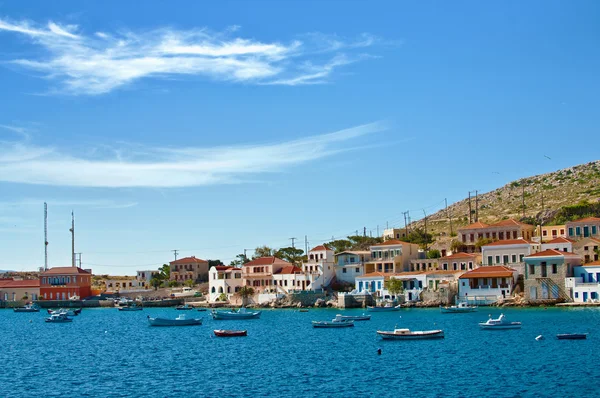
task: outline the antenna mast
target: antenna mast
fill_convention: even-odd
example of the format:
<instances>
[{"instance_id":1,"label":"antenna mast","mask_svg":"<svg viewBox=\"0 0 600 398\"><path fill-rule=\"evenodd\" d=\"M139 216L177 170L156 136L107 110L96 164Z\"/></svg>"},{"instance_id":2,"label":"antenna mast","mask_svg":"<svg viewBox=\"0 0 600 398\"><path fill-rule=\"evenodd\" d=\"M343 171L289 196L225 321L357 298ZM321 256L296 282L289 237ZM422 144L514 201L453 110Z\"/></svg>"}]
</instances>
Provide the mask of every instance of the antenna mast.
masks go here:
<instances>
[{"instance_id":1,"label":"antenna mast","mask_svg":"<svg viewBox=\"0 0 600 398\"><path fill-rule=\"evenodd\" d=\"M70 231L72 235L72 267L76 267L75 247L75 240L74 233L75 229L74 224L74 214L72 210L72 226L70 230Z\"/></svg>"},{"instance_id":2,"label":"antenna mast","mask_svg":"<svg viewBox=\"0 0 600 398\"><path fill-rule=\"evenodd\" d=\"M47 204L48 203L44 202L44 233L45 249L44 270L45 271L47 271L48 267L48 247L47 226Z\"/></svg>"}]
</instances>

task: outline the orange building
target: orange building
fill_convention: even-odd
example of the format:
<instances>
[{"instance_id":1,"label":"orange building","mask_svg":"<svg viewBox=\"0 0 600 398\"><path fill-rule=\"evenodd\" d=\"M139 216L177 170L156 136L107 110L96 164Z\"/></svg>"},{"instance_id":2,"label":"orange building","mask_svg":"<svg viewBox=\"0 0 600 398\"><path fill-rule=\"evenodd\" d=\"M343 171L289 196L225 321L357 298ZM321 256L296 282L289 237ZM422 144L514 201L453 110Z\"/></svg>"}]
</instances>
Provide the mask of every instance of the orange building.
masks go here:
<instances>
[{"instance_id":1,"label":"orange building","mask_svg":"<svg viewBox=\"0 0 600 398\"><path fill-rule=\"evenodd\" d=\"M40 278L40 296L47 300L67 300L72 297L77 296L81 299L91 296L91 273L78 267L55 267L41 273Z\"/></svg>"}]
</instances>

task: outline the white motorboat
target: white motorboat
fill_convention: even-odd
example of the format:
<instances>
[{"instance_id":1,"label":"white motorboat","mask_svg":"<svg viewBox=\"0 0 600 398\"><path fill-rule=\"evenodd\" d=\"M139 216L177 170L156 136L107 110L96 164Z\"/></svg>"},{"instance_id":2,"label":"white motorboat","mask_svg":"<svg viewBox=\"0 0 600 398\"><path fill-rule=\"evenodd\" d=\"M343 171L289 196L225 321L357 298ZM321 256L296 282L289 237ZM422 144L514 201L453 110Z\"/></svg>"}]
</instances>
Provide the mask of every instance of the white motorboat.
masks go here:
<instances>
[{"instance_id":1,"label":"white motorboat","mask_svg":"<svg viewBox=\"0 0 600 398\"><path fill-rule=\"evenodd\" d=\"M128 306L122 307L118 307L118 310L121 311L139 311L143 310L143 307L136 304L133 304Z\"/></svg>"},{"instance_id":2,"label":"white motorboat","mask_svg":"<svg viewBox=\"0 0 600 398\"><path fill-rule=\"evenodd\" d=\"M521 322L513 322L507 321L505 315L501 314L498 318L495 319L491 317L485 322L479 323L479 326L483 329L490 329L488 330L496 329L500 330L501 329L521 329Z\"/></svg>"},{"instance_id":3,"label":"white motorboat","mask_svg":"<svg viewBox=\"0 0 600 398\"><path fill-rule=\"evenodd\" d=\"M465 302L461 302L456 305L448 306L440 306L440 309L441 313L459 313L476 312L478 307L476 306L472 306Z\"/></svg>"},{"instance_id":4,"label":"white motorboat","mask_svg":"<svg viewBox=\"0 0 600 398\"><path fill-rule=\"evenodd\" d=\"M17 307L13 308L14 312L38 312L40 311L40 307L36 304L29 303L23 307Z\"/></svg>"},{"instance_id":5,"label":"white motorboat","mask_svg":"<svg viewBox=\"0 0 600 398\"><path fill-rule=\"evenodd\" d=\"M387 303L383 306L367 306L367 311L372 312L381 312L394 311L398 311L401 307L401 305L398 305L394 306L390 303Z\"/></svg>"},{"instance_id":6,"label":"white motorboat","mask_svg":"<svg viewBox=\"0 0 600 398\"><path fill-rule=\"evenodd\" d=\"M312 324L313 328L336 328L353 327L354 325L354 321L350 320L342 320L336 321L335 319L331 321L312 321Z\"/></svg>"},{"instance_id":7,"label":"white motorboat","mask_svg":"<svg viewBox=\"0 0 600 398\"><path fill-rule=\"evenodd\" d=\"M350 320L355 321L364 321L369 320L371 319L371 315L367 315L363 313L362 315L345 315L337 314L333 321L346 321Z\"/></svg>"},{"instance_id":8,"label":"white motorboat","mask_svg":"<svg viewBox=\"0 0 600 398\"><path fill-rule=\"evenodd\" d=\"M233 309L228 311L218 311L212 310L211 313L212 318L216 320L241 319L255 319L260 317L261 311L248 311L244 306L237 311Z\"/></svg>"},{"instance_id":9,"label":"white motorboat","mask_svg":"<svg viewBox=\"0 0 600 398\"><path fill-rule=\"evenodd\" d=\"M45 318L45 322L52 323L66 323L74 321L64 313L56 313L49 316L51 317Z\"/></svg>"},{"instance_id":10,"label":"white motorboat","mask_svg":"<svg viewBox=\"0 0 600 398\"><path fill-rule=\"evenodd\" d=\"M177 318L173 319L158 317L152 318L148 315L147 317L148 321L151 326L184 326L201 325L202 323L202 318L195 319L191 318L187 318L185 314L180 314Z\"/></svg>"},{"instance_id":11,"label":"white motorboat","mask_svg":"<svg viewBox=\"0 0 600 398\"><path fill-rule=\"evenodd\" d=\"M444 334L443 330L416 331L411 331L405 327L400 329L394 329L394 331L377 331L377 333L382 339L397 340L410 340L431 339L435 339L444 338Z\"/></svg>"}]
</instances>

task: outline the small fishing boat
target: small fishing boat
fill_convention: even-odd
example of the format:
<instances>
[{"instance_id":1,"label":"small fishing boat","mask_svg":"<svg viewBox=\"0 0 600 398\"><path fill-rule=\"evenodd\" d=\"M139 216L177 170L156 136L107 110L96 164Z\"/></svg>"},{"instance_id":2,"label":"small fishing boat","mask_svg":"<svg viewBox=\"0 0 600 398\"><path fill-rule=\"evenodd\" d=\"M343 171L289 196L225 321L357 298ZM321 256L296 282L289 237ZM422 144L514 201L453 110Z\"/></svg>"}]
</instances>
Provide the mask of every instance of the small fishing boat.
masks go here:
<instances>
[{"instance_id":1,"label":"small fishing boat","mask_svg":"<svg viewBox=\"0 0 600 398\"><path fill-rule=\"evenodd\" d=\"M36 304L29 303L22 307L17 307L13 308L14 312L38 312L40 311L40 307Z\"/></svg>"},{"instance_id":2,"label":"small fishing boat","mask_svg":"<svg viewBox=\"0 0 600 398\"><path fill-rule=\"evenodd\" d=\"M401 305L399 305L393 306L392 304L388 303L386 305L382 306L367 306L367 311L372 312L379 312L398 311L401 307Z\"/></svg>"},{"instance_id":3,"label":"small fishing boat","mask_svg":"<svg viewBox=\"0 0 600 398\"><path fill-rule=\"evenodd\" d=\"M443 330L414 331L410 331L409 329L405 328L399 329L394 329L394 331L377 331L377 333L382 339L393 340L412 340L431 339L435 339L444 338L444 334Z\"/></svg>"},{"instance_id":4,"label":"small fishing boat","mask_svg":"<svg viewBox=\"0 0 600 398\"><path fill-rule=\"evenodd\" d=\"M187 318L185 314L180 314L177 318L173 319L158 317L152 318L148 315L147 317L148 321L151 326L183 326L202 325L202 319L197 319Z\"/></svg>"},{"instance_id":5,"label":"small fishing boat","mask_svg":"<svg viewBox=\"0 0 600 398\"><path fill-rule=\"evenodd\" d=\"M309 310L307 309L299 309L298 312L309 312Z\"/></svg>"},{"instance_id":6,"label":"small fishing boat","mask_svg":"<svg viewBox=\"0 0 600 398\"><path fill-rule=\"evenodd\" d=\"M123 307L118 307L118 311L139 311L143 310L143 307L135 304L132 305Z\"/></svg>"},{"instance_id":7,"label":"small fishing boat","mask_svg":"<svg viewBox=\"0 0 600 398\"><path fill-rule=\"evenodd\" d=\"M77 316L81 311L81 309L72 310L72 309L61 308L57 310L53 310L49 309L47 310L50 315L61 314L63 314L70 317Z\"/></svg>"},{"instance_id":8,"label":"small fishing boat","mask_svg":"<svg viewBox=\"0 0 600 398\"><path fill-rule=\"evenodd\" d=\"M247 330L214 330L214 332L215 336L220 337L236 337L247 336Z\"/></svg>"},{"instance_id":9,"label":"small fishing boat","mask_svg":"<svg viewBox=\"0 0 600 398\"><path fill-rule=\"evenodd\" d=\"M202 312L204 312L208 310L205 308L198 308L197 311Z\"/></svg>"},{"instance_id":10,"label":"small fishing boat","mask_svg":"<svg viewBox=\"0 0 600 398\"><path fill-rule=\"evenodd\" d=\"M234 309L226 311L218 311L212 310L211 313L212 318L216 320L242 319L255 319L260 317L261 311L248 311L244 306L237 311Z\"/></svg>"},{"instance_id":11,"label":"small fishing boat","mask_svg":"<svg viewBox=\"0 0 600 398\"><path fill-rule=\"evenodd\" d=\"M456 305L448 306L440 306L440 309L441 313L461 313L476 312L478 307L476 306L472 306L468 304L465 302L461 302Z\"/></svg>"},{"instance_id":12,"label":"small fishing boat","mask_svg":"<svg viewBox=\"0 0 600 398\"><path fill-rule=\"evenodd\" d=\"M45 322L52 323L65 323L72 322L73 320L63 313L56 313L47 318L45 318Z\"/></svg>"},{"instance_id":13,"label":"small fishing boat","mask_svg":"<svg viewBox=\"0 0 600 398\"><path fill-rule=\"evenodd\" d=\"M334 320L340 319L341 320L363 321L366 321L371 319L371 315L368 315L363 313L362 315L342 315L338 314Z\"/></svg>"},{"instance_id":14,"label":"small fishing boat","mask_svg":"<svg viewBox=\"0 0 600 398\"><path fill-rule=\"evenodd\" d=\"M501 314L497 319L493 319L490 314L490 318L485 322L479 323L479 326L483 329L493 330L496 329L500 330L509 329L521 329L521 322L513 322L507 321L505 315Z\"/></svg>"},{"instance_id":15,"label":"small fishing boat","mask_svg":"<svg viewBox=\"0 0 600 398\"><path fill-rule=\"evenodd\" d=\"M180 305L176 306L175 310L192 310L195 308L187 304L183 304L185 305Z\"/></svg>"},{"instance_id":16,"label":"small fishing boat","mask_svg":"<svg viewBox=\"0 0 600 398\"><path fill-rule=\"evenodd\" d=\"M558 334L556 335L557 339L562 340L580 340L587 339L587 333L573 333L569 334Z\"/></svg>"},{"instance_id":17,"label":"small fishing boat","mask_svg":"<svg viewBox=\"0 0 600 398\"><path fill-rule=\"evenodd\" d=\"M350 320L340 321L336 321L335 319L331 321L312 321L312 324L313 328L334 328L353 327L354 325L354 321Z\"/></svg>"}]
</instances>

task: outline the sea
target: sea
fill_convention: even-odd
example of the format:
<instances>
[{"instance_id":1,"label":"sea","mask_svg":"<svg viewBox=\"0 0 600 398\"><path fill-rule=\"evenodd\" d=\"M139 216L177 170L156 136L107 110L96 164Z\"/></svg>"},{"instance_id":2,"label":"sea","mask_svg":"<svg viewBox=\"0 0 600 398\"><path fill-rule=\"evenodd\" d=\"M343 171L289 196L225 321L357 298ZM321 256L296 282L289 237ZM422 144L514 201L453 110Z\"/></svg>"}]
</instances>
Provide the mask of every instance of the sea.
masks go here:
<instances>
[{"instance_id":1,"label":"sea","mask_svg":"<svg viewBox=\"0 0 600 398\"><path fill-rule=\"evenodd\" d=\"M175 327L150 327L147 321L147 315L175 318L180 312L172 308L151 308L135 312L120 312L115 309L86 309L69 324L44 323L45 313L15 313L11 310L0 310L0 397L420 397L600 397L600 308L509 308L481 307L477 313L441 314L438 309L402 309L396 312L374 312L370 321L356 322L354 328L334 329L313 329L310 321L332 319L337 313L360 315L363 309L311 309L307 312L290 309L264 309L259 320L212 320L208 312L186 311L187 316L204 318L201 326ZM383 341L376 335L376 330L392 330L397 327L419 330L443 329L445 339L414 341ZM504 313L508 320L523 322L520 330L480 330L477 323ZM248 337L214 338L213 329L247 329ZM556 340L557 333L589 333L587 340ZM545 340L535 340L541 334Z\"/></svg>"}]
</instances>

